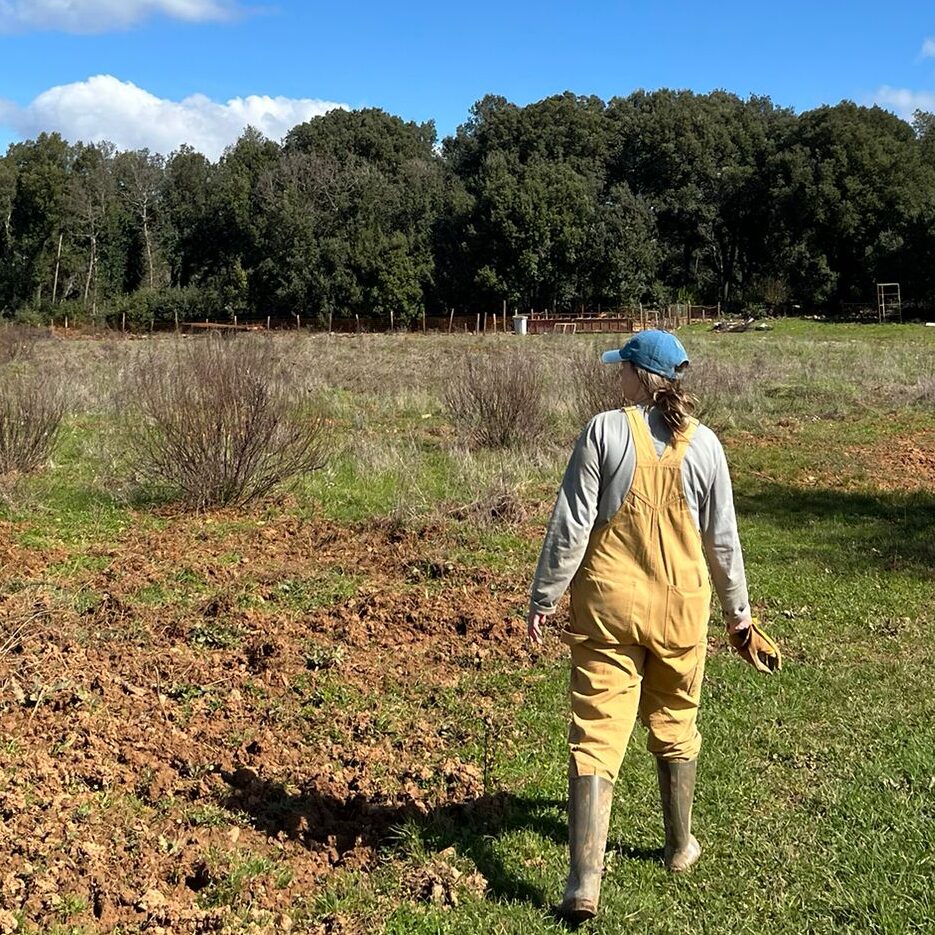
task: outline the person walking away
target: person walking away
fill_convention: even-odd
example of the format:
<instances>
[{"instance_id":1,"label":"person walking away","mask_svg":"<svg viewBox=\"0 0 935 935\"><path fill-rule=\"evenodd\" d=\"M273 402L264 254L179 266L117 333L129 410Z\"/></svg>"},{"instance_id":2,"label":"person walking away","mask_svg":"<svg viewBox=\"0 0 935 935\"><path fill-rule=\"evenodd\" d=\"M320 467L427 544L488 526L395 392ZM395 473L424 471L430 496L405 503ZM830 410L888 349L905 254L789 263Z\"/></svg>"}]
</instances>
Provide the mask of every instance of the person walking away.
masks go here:
<instances>
[{"instance_id":1,"label":"person walking away","mask_svg":"<svg viewBox=\"0 0 935 935\"><path fill-rule=\"evenodd\" d=\"M700 738L697 723L711 596L708 569L721 604L729 633L738 641L752 622L727 462L717 435L690 416L691 401L679 381L689 361L681 342L669 332L646 329L601 359L622 367L621 390L629 406L596 415L584 429L571 455L542 547L531 592L527 631L532 642L541 642L543 625L570 584L570 626L559 635L571 650L571 721L569 729L569 827L570 871L559 913L578 923L597 914L613 789L637 715L648 730L648 749L655 756L665 831L664 862L672 873L686 872L700 858L701 848L690 827Z\"/></svg>"}]
</instances>

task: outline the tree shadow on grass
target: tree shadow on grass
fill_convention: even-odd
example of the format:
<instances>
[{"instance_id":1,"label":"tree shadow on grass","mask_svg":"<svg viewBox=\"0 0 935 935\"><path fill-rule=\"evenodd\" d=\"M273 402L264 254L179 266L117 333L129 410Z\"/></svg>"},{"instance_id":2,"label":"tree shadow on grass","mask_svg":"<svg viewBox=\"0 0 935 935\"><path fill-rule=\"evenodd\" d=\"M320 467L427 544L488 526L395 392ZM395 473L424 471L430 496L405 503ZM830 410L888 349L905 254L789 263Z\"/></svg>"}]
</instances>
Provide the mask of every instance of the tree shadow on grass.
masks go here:
<instances>
[{"instance_id":1,"label":"tree shadow on grass","mask_svg":"<svg viewBox=\"0 0 935 935\"><path fill-rule=\"evenodd\" d=\"M870 493L769 484L753 492L738 492L736 496L737 511L747 518L757 518L787 530L803 530L790 549L789 559L809 559L856 572L874 569L884 571L908 571L926 578L935 576L935 495L925 492L904 493Z\"/></svg>"}]
</instances>

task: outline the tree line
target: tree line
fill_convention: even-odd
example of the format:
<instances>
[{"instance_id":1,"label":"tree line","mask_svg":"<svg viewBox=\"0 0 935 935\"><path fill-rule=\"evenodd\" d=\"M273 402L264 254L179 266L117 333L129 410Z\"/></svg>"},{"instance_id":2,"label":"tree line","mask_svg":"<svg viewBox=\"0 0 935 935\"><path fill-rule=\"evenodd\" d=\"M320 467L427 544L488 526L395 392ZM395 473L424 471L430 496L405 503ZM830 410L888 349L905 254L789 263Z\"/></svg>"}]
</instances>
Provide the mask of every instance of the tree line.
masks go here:
<instances>
[{"instance_id":1,"label":"tree line","mask_svg":"<svg viewBox=\"0 0 935 935\"><path fill-rule=\"evenodd\" d=\"M521 108L496 95L475 103L468 120L439 144L433 122L411 123L377 109L337 110L293 128L280 144L249 128L215 163L186 145L166 157L146 150L118 152L110 143L69 143L54 133L11 145L0 161L0 315L33 321L64 315L102 321L125 315L136 324L232 315L316 318L366 316L402 322L453 308L469 312L499 309L575 311L672 302L717 303L735 310L787 307L834 311L851 302L874 301L876 282L901 282L903 295L921 307L935 305L935 117L919 112L912 125L879 108L845 102L797 114L760 97L659 90L610 99L564 93Z\"/></svg>"}]
</instances>

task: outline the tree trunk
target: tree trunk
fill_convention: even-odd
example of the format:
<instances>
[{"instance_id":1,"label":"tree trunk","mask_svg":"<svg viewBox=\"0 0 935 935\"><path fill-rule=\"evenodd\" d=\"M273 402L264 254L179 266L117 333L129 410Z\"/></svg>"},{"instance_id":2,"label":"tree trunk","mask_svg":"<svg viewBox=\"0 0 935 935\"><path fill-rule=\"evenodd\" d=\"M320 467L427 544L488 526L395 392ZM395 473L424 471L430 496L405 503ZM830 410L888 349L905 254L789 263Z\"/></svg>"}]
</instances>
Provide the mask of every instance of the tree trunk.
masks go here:
<instances>
[{"instance_id":1,"label":"tree trunk","mask_svg":"<svg viewBox=\"0 0 935 935\"><path fill-rule=\"evenodd\" d=\"M91 245L88 268L83 299L85 307L87 306L95 263L96 263L96 236L92 235L91 240Z\"/></svg>"},{"instance_id":2,"label":"tree trunk","mask_svg":"<svg viewBox=\"0 0 935 935\"><path fill-rule=\"evenodd\" d=\"M58 285L60 269L60 264L63 241L63 233L60 233L58 244L55 268L53 284L52 305L55 305L57 297Z\"/></svg>"},{"instance_id":3,"label":"tree trunk","mask_svg":"<svg viewBox=\"0 0 935 935\"><path fill-rule=\"evenodd\" d=\"M142 209L142 223L147 257L150 289L154 289L154 267L151 243L150 235L148 227L148 205L144 202Z\"/></svg>"}]
</instances>

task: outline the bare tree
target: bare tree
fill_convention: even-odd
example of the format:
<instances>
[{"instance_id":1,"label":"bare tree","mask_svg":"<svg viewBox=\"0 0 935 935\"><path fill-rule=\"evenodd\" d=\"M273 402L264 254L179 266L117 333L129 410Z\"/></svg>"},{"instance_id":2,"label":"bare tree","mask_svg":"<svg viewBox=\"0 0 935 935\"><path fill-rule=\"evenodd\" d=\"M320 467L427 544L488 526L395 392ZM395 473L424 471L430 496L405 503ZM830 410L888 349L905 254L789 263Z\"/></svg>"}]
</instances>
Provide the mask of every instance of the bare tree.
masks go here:
<instances>
[{"instance_id":1,"label":"bare tree","mask_svg":"<svg viewBox=\"0 0 935 935\"><path fill-rule=\"evenodd\" d=\"M83 301L87 307L93 283L96 298L96 276L99 259L100 239L114 195L113 161L115 148L109 143L100 143L87 146L80 145L70 178L68 191L69 213L73 219L76 237L87 242L88 257L83 294Z\"/></svg>"},{"instance_id":2,"label":"bare tree","mask_svg":"<svg viewBox=\"0 0 935 935\"><path fill-rule=\"evenodd\" d=\"M148 288L155 288L155 266L152 228L159 201L165 168L165 159L160 155L150 153L148 149L120 153L115 160L115 176L118 193L139 224L143 239L146 258Z\"/></svg>"}]
</instances>

